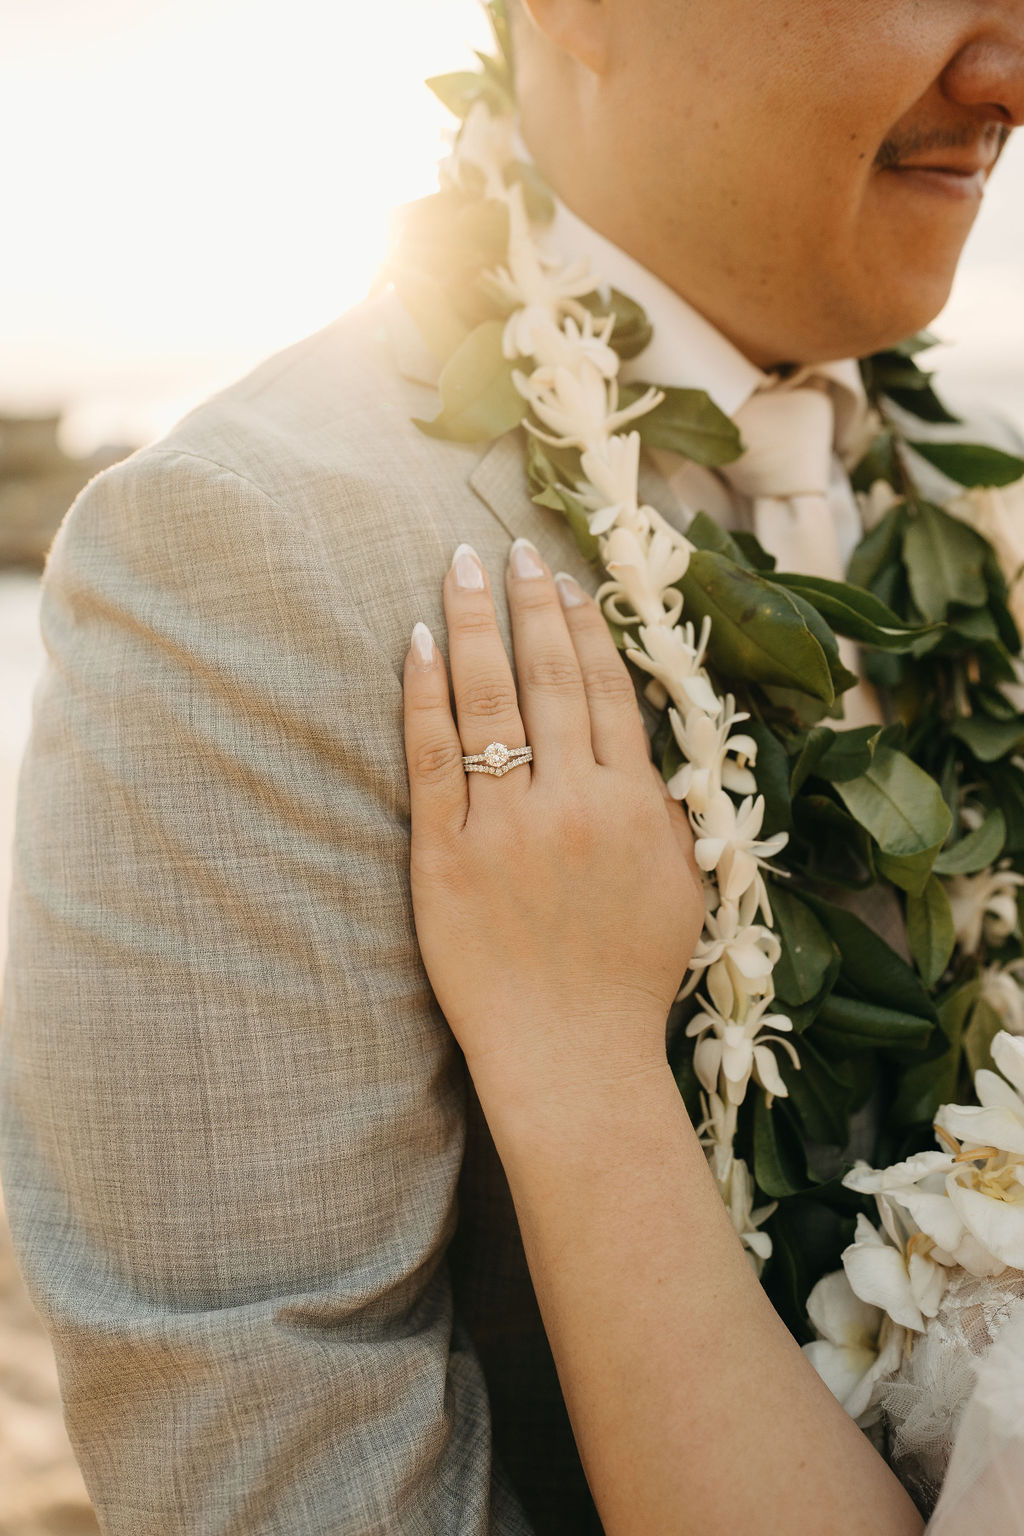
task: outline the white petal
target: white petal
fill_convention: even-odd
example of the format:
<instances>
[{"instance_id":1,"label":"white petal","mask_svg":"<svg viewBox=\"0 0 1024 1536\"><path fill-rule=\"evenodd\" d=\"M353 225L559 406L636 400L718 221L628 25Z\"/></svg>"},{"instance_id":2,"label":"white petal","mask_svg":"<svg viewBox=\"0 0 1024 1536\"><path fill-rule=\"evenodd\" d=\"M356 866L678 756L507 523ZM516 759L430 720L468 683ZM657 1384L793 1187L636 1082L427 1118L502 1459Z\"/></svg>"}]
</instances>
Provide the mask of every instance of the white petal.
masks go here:
<instances>
[{"instance_id":1,"label":"white petal","mask_svg":"<svg viewBox=\"0 0 1024 1536\"><path fill-rule=\"evenodd\" d=\"M855 1243L843 1251L842 1261L851 1286L862 1299L881 1308L898 1324L916 1331L923 1331L924 1320L912 1292L905 1262L901 1253L893 1247L864 1246Z\"/></svg>"},{"instance_id":2,"label":"white petal","mask_svg":"<svg viewBox=\"0 0 1024 1536\"><path fill-rule=\"evenodd\" d=\"M865 1394L863 1387L878 1357L874 1349L853 1349L836 1346L825 1339L804 1344L803 1351L818 1374L845 1409L855 1417L865 1408L870 1397L870 1384Z\"/></svg>"},{"instance_id":3,"label":"white petal","mask_svg":"<svg viewBox=\"0 0 1024 1536\"><path fill-rule=\"evenodd\" d=\"M1020 1093L1024 1094L1024 1040L1009 1034L1005 1031L1000 1031L994 1038L990 1047L992 1056L998 1068Z\"/></svg>"},{"instance_id":4,"label":"white petal","mask_svg":"<svg viewBox=\"0 0 1024 1536\"><path fill-rule=\"evenodd\" d=\"M1024 1156L1024 1121L1007 1108L987 1108L975 1106L943 1105L935 1116L935 1123L969 1147L994 1146L1002 1150Z\"/></svg>"},{"instance_id":5,"label":"white petal","mask_svg":"<svg viewBox=\"0 0 1024 1536\"><path fill-rule=\"evenodd\" d=\"M915 1249L910 1255L908 1262L908 1271L913 1295L923 1315L930 1318L935 1316L947 1288L949 1280L949 1271L926 1255Z\"/></svg>"},{"instance_id":6,"label":"white petal","mask_svg":"<svg viewBox=\"0 0 1024 1536\"><path fill-rule=\"evenodd\" d=\"M726 846L725 840L721 838L704 837L696 840L694 848L695 857L699 867L709 873L717 867Z\"/></svg>"},{"instance_id":7,"label":"white petal","mask_svg":"<svg viewBox=\"0 0 1024 1536\"><path fill-rule=\"evenodd\" d=\"M927 1193L918 1189L906 1189L894 1192L883 1198L890 1199L907 1211L919 1228L942 1249L952 1251L961 1239L963 1223L955 1207L951 1202L944 1187L942 1194Z\"/></svg>"},{"instance_id":8,"label":"white petal","mask_svg":"<svg viewBox=\"0 0 1024 1536\"><path fill-rule=\"evenodd\" d=\"M788 1090L780 1074L774 1054L769 1046L757 1046L754 1050L755 1073L760 1084L768 1093L776 1097L788 1097Z\"/></svg>"},{"instance_id":9,"label":"white petal","mask_svg":"<svg viewBox=\"0 0 1024 1536\"><path fill-rule=\"evenodd\" d=\"M954 1203L966 1226L985 1250L1004 1264L1019 1269L1024 1268L1024 1205L991 1198L977 1190L964 1187L950 1179L950 1200Z\"/></svg>"},{"instance_id":10,"label":"white petal","mask_svg":"<svg viewBox=\"0 0 1024 1536\"><path fill-rule=\"evenodd\" d=\"M712 1035L705 1035L696 1045L694 1053L694 1068L702 1085L709 1094L718 1089L718 1080L722 1057L722 1044Z\"/></svg>"},{"instance_id":11,"label":"white petal","mask_svg":"<svg viewBox=\"0 0 1024 1536\"><path fill-rule=\"evenodd\" d=\"M882 1315L878 1308L862 1300L853 1290L844 1269L822 1276L808 1295L806 1306L809 1319L816 1331L825 1339L838 1346L870 1348L873 1353Z\"/></svg>"},{"instance_id":12,"label":"white petal","mask_svg":"<svg viewBox=\"0 0 1024 1536\"><path fill-rule=\"evenodd\" d=\"M980 1104L987 1108L1007 1108L1024 1122L1024 1101L1002 1076L986 1068L976 1070L974 1077L975 1092Z\"/></svg>"}]
</instances>

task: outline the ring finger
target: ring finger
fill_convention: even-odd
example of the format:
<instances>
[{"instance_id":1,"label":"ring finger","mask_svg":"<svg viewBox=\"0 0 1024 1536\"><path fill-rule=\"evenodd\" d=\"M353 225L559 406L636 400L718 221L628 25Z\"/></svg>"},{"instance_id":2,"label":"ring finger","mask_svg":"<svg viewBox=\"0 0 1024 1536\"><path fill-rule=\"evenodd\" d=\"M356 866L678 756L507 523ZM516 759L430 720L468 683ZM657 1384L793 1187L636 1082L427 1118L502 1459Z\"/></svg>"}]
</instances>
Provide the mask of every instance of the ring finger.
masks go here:
<instances>
[{"instance_id":1,"label":"ring finger","mask_svg":"<svg viewBox=\"0 0 1024 1536\"><path fill-rule=\"evenodd\" d=\"M501 743L511 748L524 746L526 738L510 664L497 626L489 581L477 554L464 543L456 551L443 588L449 643L449 658L459 734L465 755L482 753L492 743ZM469 773L470 803L480 795L489 796L498 791L505 797L524 794L531 783L529 766L507 770L512 783L499 783L497 776L481 772Z\"/></svg>"}]
</instances>

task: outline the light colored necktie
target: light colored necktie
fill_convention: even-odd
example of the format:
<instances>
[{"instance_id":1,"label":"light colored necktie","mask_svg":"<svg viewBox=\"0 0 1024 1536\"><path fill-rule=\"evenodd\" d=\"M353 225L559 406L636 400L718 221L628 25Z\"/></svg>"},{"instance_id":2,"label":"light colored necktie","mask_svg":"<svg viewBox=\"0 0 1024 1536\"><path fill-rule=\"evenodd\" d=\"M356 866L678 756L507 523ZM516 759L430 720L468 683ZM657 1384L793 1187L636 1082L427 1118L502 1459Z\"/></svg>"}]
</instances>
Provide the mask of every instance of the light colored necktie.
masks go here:
<instances>
[{"instance_id":1,"label":"light colored necktie","mask_svg":"<svg viewBox=\"0 0 1024 1536\"><path fill-rule=\"evenodd\" d=\"M753 531L764 549L776 558L778 569L840 581L845 579L835 517L829 496L832 474L835 421L832 400L824 388L806 387L788 388L784 385L755 393L734 415L746 445L744 455L721 471L732 487L752 500ZM863 681L843 694L844 724L854 726L881 722L882 714L875 690ZM861 671L856 644L844 637L838 638L842 662L855 674Z\"/></svg>"}]
</instances>

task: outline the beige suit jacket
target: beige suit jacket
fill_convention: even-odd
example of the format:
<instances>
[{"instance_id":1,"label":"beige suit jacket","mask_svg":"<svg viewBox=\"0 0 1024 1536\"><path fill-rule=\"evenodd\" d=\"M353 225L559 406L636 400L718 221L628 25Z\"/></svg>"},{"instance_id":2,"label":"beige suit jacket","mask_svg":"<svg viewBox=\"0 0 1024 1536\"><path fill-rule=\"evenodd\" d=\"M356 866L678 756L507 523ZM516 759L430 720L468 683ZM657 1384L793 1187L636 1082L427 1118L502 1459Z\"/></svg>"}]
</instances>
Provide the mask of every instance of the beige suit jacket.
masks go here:
<instances>
[{"instance_id":1,"label":"beige suit jacket","mask_svg":"<svg viewBox=\"0 0 1024 1536\"><path fill-rule=\"evenodd\" d=\"M166 438L92 481L61 527L45 574L42 619L48 653L20 788L2 1036L2 1143L5 1196L21 1265L56 1346L69 1431L104 1530L112 1536L475 1536L598 1531L541 1326L505 1180L417 953L407 876L409 809L401 730L403 656L417 618L444 640L441 579L459 540L476 546L499 590L510 538L529 535L551 563L595 584L561 519L530 501L515 433L487 449L432 442L409 422L437 410L433 390L400 374L395 350L417 345L394 299L385 294L277 357L188 417Z\"/></svg>"}]
</instances>

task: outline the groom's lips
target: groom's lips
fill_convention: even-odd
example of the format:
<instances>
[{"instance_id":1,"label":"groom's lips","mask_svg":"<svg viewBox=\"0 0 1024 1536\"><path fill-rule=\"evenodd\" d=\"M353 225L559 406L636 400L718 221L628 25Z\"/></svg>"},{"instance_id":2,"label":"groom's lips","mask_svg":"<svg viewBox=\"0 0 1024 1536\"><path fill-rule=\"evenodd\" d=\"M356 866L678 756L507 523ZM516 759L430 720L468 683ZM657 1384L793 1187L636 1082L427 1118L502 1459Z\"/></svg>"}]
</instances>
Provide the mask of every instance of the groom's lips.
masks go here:
<instances>
[{"instance_id":1,"label":"groom's lips","mask_svg":"<svg viewBox=\"0 0 1024 1536\"><path fill-rule=\"evenodd\" d=\"M987 180L996 159L994 155L953 156L947 151L941 159L928 160L922 159L898 163L885 168L883 173L899 177L903 185L910 189L956 201L979 201L983 195Z\"/></svg>"}]
</instances>

